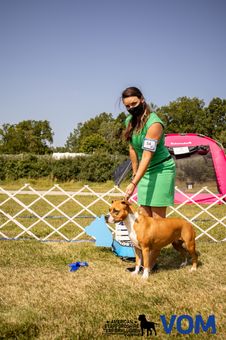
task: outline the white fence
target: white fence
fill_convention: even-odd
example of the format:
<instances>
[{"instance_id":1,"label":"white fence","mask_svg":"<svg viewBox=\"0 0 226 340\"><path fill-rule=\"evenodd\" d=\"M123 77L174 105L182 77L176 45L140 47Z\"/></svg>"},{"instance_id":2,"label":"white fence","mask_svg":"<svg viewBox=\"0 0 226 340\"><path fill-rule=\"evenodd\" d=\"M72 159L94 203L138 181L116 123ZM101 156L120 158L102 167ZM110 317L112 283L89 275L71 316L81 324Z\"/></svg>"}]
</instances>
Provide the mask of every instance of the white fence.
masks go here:
<instances>
[{"instance_id":1,"label":"white fence","mask_svg":"<svg viewBox=\"0 0 226 340\"><path fill-rule=\"evenodd\" d=\"M66 191L59 185L55 185L47 191L39 191L34 189L29 184L25 184L23 187L15 191L6 190L0 187L0 239L34 239L42 241L51 241L56 240L71 241L92 240L85 232L85 227L89 225L95 218L107 213L112 200L116 197L123 197L124 193L119 187L115 186L107 192L96 192L90 186L86 185L76 192ZM226 202L219 198L206 187L202 188L199 193L204 192L210 193L217 199L214 203L207 205L203 205L194 201L192 198L198 194L196 192L191 198L187 194L176 187L176 191L185 196L186 198L185 202L168 208L168 217L179 216L188 220L192 223L196 230L197 235L196 239L210 240L215 242L226 241ZM114 229L110 224L109 227L114 234ZM186 205L190 200L192 204Z\"/></svg>"}]
</instances>

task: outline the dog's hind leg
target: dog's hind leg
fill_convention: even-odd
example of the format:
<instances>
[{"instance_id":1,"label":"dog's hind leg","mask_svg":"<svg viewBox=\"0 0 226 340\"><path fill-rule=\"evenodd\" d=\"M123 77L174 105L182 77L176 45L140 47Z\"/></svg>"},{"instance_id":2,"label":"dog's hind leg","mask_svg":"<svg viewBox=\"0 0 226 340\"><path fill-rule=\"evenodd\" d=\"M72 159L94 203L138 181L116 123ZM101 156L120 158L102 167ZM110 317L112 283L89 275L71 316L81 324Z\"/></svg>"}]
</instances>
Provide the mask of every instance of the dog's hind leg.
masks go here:
<instances>
[{"instance_id":1,"label":"dog's hind leg","mask_svg":"<svg viewBox=\"0 0 226 340\"><path fill-rule=\"evenodd\" d=\"M198 256L196 252L195 245L195 239L193 239L186 242L186 246L187 250L192 258L192 269L191 267L190 271L196 271L197 268Z\"/></svg>"},{"instance_id":2,"label":"dog's hind leg","mask_svg":"<svg viewBox=\"0 0 226 340\"><path fill-rule=\"evenodd\" d=\"M187 255L188 255L186 250L183 246L183 242L185 241L181 240L177 240L172 243L172 244L174 248L175 249L181 254L183 261L180 266L181 267L183 267L187 265Z\"/></svg>"}]
</instances>

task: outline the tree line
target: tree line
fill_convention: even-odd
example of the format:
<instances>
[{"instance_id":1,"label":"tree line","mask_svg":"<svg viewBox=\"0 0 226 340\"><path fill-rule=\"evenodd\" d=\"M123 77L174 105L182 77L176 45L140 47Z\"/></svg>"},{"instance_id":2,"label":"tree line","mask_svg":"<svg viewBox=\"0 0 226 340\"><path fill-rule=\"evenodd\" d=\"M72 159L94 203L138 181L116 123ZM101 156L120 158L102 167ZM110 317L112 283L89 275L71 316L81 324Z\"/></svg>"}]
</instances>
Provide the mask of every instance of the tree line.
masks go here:
<instances>
[{"instance_id":1,"label":"tree line","mask_svg":"<svg viewBox=\"0 0 226 340\"><path fill-rule=\"evenodd\" d=\"M0 128L0 180L15 180L21 178L35 178L46 177L60 182L81 180L85 181L102 182L112 179L112 174L119 164L128 157L128 143L124 141L122 136L125 126L124 124L127 113L121 111L115 119L111 113L101 113L83 123L79 123L70 134L67 139L64 146L56 148L52 147L54 133L47 119L43 121L28 120L20 122L17 124L3 124ZM193 132L203 134L219 141L226 147L226 99L213 98L206 108L204 101L196 98L181 97L165 106L153 109L161 117L165 124L165 133L186 133ZM82 156L71 159L54 160L51 155L54 152L64 152L83 153L87 156ZM200 181L205 180L200 177Z\"/></svg>"},{"instance_id":2,"label":"tree line","mask_svg":"<svg viewBox=\"0 0 226 340\"><path fill-rule=\"evenodd\" d=\"M128 146L122 136L126 114L122 111L115 119L111 113L102 113L90 119L83 123L79 123L70 134L65 142L64 146L55 148L52 146L54 134L49 122L46 120L42 121L28 120L14 124L4 123L0 128L0 154L13 154L30 153L38 155L50 154L57 151L64 152L74 152L90 154L97 152L106 152L110 154L115 154L128 155ZM214 98L210 102L206 107L204 101L197 98L181 97L176 100L171 102L165 106L155 108L155 110L165 123L165 133L199 133L217 140L226 148L226 99Z\"/></svg>"},{"instance_id":3,"label":"tree line","mask_svg":"<svg viewBox=\"0 0 226 340\"><path fill-rule=\"evenodd\" d=\"M97 157L96 153L86 156L81 156L74 158L56 160L50 155L35 155L31 154L9 155L0 155L0 181L9 180L17 180L23 178L31 179L48 178L51 180L59 182L76 181L105 182L108 180L112 180L112 176L115 168L124 160L123 156L110 155L104 152L100 152Z\"/></svg>"}]
</instances>

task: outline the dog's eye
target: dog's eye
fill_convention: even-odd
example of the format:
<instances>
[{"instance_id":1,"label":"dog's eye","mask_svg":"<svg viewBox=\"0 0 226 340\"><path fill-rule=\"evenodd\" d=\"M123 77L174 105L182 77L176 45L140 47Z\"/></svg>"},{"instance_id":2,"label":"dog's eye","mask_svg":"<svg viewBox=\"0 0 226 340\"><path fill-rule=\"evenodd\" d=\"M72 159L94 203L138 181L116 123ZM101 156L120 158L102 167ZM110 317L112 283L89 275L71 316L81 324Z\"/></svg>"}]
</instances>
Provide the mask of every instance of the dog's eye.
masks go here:
<instances>
[{"instance_id":1,"label":"dog's eye","mask_svg":"<svg viewBox=\"0 0 226 340\"><path fill-rule=\"evenodd\" d=\"M114 208L114 214L117 215L120 213L120 210L115 210Z\"/></svg>"}]
</instances>

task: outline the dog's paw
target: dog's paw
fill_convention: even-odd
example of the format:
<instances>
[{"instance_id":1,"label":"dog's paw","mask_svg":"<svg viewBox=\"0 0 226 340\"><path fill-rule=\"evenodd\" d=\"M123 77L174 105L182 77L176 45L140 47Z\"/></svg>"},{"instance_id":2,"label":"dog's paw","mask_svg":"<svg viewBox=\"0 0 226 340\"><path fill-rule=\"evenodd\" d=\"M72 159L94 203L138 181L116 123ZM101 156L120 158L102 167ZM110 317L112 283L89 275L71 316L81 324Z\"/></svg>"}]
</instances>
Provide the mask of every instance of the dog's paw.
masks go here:
<instances>
[{"instance_id":1,"label":"dog's paw","mask_svg":"<svg viewBox=\"0 0 226 340\"><path fill-rule=\"evenodd\" d=\"M144 280L148 279L150 273L149 269L144 269L143 276L142 274L142 279L146 279Z\"/></svg>"},{"instance_id":2,"label":"dog's paw","mask_svg":"<svg viewBox=\"0 0 226 340\"><path fill-rule=\"evenodd\" d=\"M136 276L134 275L138 275L141 269L140 266L136 266L134 269L134 270L131 271L131 275Z\"/></svg>"},{"instance_id":3,"label":"dog's paw","mask_svg":"<svg viewBox=\"0 0 226 340\"><path fill-rule=\"evenodd\" d=\"M137 271L137 269L131 272L132 277L133 276L135 276L139 274L139 268Z\"/></svg>"},{"instance_id":4,"label":"dog's paw","mask_svg":"<svg viewBox=\"0 0 226 340\"><path fill-rule=\"evenodd\" d=\"M143 275L141 276L142 280L147 280L149 277L149 275Z\"/></svg>"},{"instance_id":5,"label":"dog's paw","mask_svg":"<svg viewBox=\"0 0 226 340\"><path fill-rule=\"evenodd\" d=\"M189 269L189 272L192 272L196 271L196 267L193 267Z\"/></svg>"}]
</instances>

